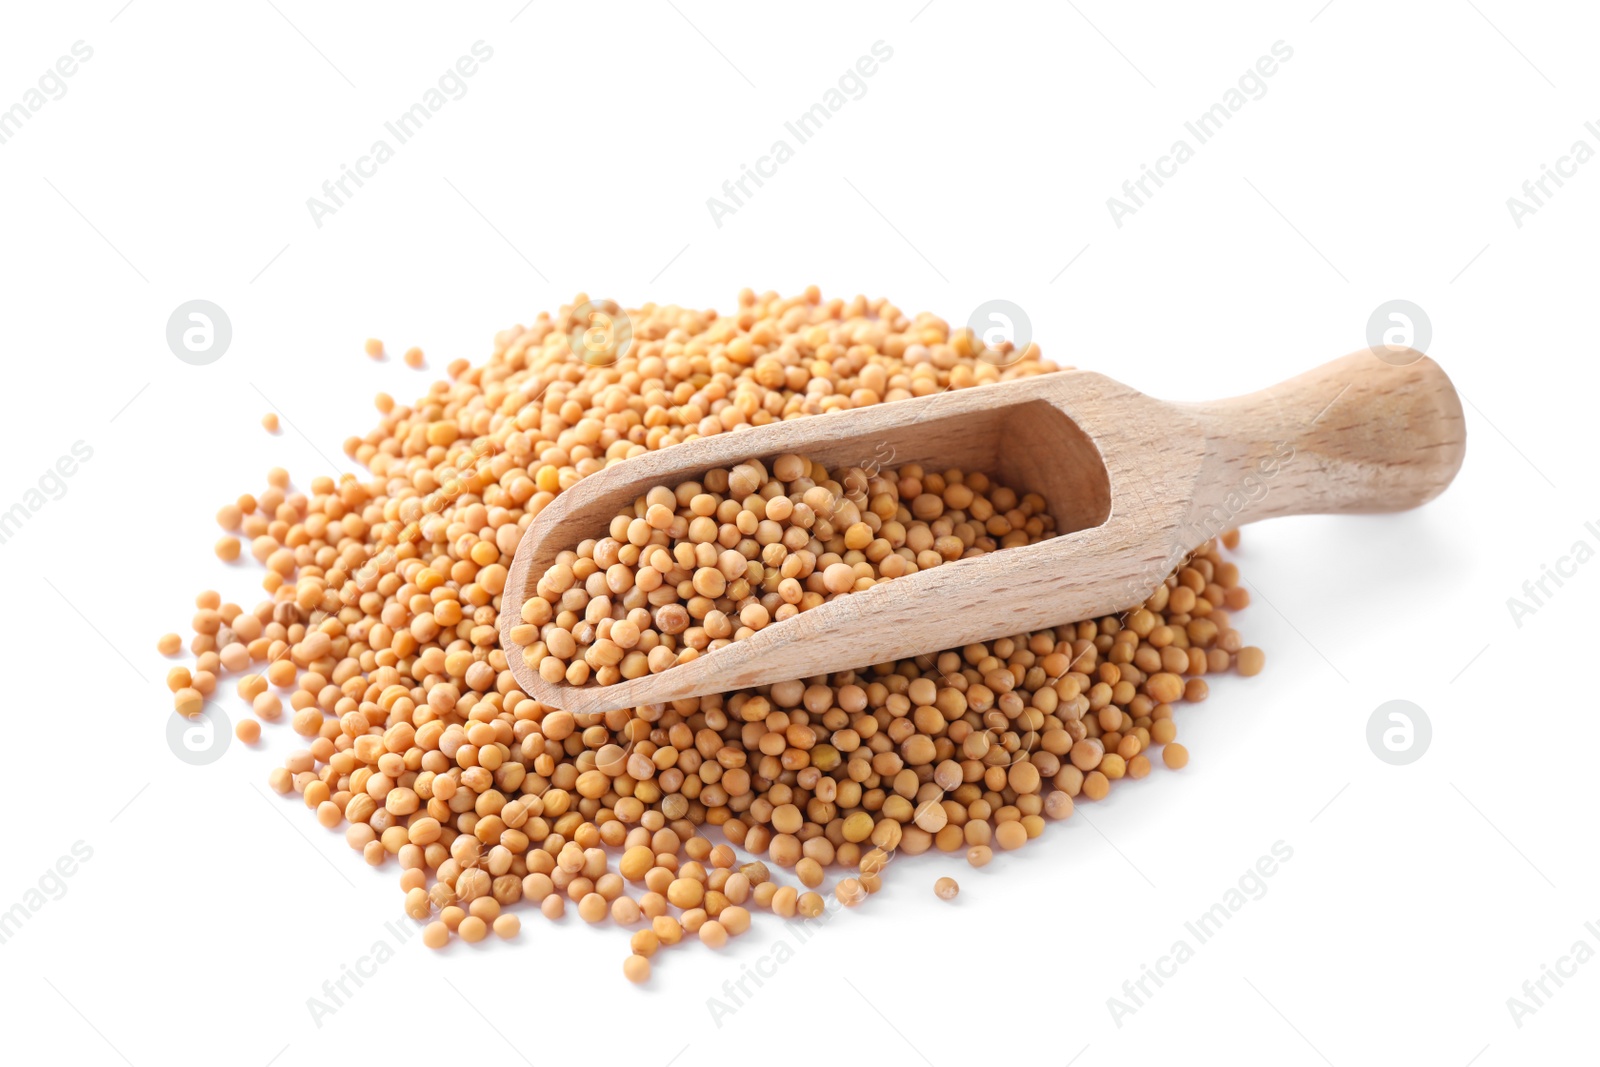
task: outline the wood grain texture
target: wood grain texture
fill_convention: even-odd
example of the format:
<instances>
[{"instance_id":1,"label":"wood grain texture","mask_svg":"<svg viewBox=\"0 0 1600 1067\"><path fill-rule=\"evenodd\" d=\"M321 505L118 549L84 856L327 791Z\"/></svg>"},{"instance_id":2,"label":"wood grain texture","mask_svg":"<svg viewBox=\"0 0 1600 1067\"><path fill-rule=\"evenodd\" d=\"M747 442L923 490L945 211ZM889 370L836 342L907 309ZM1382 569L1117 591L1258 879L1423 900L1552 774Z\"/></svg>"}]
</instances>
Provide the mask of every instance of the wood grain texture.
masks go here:
<instances>
[{"instance_id":1,"label":"wood grain texture","mask_svg":"<svg viewBox=\"0 0 1600 1067\"><path fill-rule=\"evenodd\" d=\"M1146 598L1190 549L1231 527L1282 515L1390 511L1418 506L1444 490L1462 463L1466 436L1459 399L1439 365L1417 353L1382 360L1365 349L1256 394L1201 405L1160 402L1093 372L1067 371L861 409L748 428L645 454L607 468L562 493L533 522L518 548L501 601L501 637L511 670L525 692L544 703L581 714L637 706L856 668L1119 611ZM986 471L1018 491L1043 494L1062 534L1049 540L950 563L836 599L684 665L606 688L544 683L509 636L528 594L558 553L607 530L611 517L654 485L671 485L750 458L768 459L788 451L803 454L828 466L925 464Z\"/></svg>"}]
</instances>

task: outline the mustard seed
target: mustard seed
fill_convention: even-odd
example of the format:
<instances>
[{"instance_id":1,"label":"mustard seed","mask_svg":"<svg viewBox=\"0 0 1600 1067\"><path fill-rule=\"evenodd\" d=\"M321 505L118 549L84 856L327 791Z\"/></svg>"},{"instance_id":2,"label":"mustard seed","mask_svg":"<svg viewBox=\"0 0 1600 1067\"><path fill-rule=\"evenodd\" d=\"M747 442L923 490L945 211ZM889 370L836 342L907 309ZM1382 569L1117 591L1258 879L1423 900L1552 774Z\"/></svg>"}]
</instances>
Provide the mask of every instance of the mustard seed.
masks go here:
<instances>
[{"instance_id":1,"label":"mustard seed","mask_svg":"<svg viewBox=\"0 0 1600 1067\"><path fill-rule=\"evenodd\" d=\"M701 883L691 878L681 877L672 881L665 894L669 902L676 907L687 909L699 906L704 898L704 888Z\"/></svg>"},{"instance_id":2,"label":"mustard seed","mask_svg":"<svg viewBox=\"0 0 1600 1067\"><path fill-rule=\"evenodd\" d=\"M796 876L806 888L815 888L821 884L825 877L825 873L820 863L809 857L801 859L794 867Z\"/></svg>"},{"instance_id":3,"label":"mustard seed","mask_svg":"<svg viewBox=\"0 0 1600 1067\"><path fill-rule=\"evenodd\" d=\"M652 929L661 944L674 945L681 941L684 933L683 927L679 920L667 915L660 915L652 919Z\"/></svg>"},{"instance_id":4,"label":"mustard seed","mask_svg":"<svg viewBox=\"0 0 1600 1067\"><path fill-rule=\"evenodd\" d=\"M708 920L699 925L698 936L701 942L710 948L719 949L725 946L729 938L729 933L722 923L716 920Z\"/></svg>"},{"instance_id":5,"label":"mustard seed","mask_svg":"<svg viewBox=\"0 0 1600 1067\"><path fill-rule=\"evenodd\" d=\"M630 948L634 954L648 958L654 955L662 942L653 929L642 929L633 934L630 940Z\"/></svg>"},{"instance_id":6,"label":"mustard seed","mask_svg":"<svg viewBox=\"0 0 1600 1067\"><path fill-rule=\"evenodd\" d=\"M995 843L1001 848L1007 850L1012 850L1022 847L1027 842L1027 834L1021 823L1017 821L1010 821L1001 823L995 827L994 834Z\"/></svg>"},{"instance_id":7,"label":"mustard seed","mask_svg":"<svg viewBox=\"0 0 1600 1067\"><path fill-rule=\"evenodd\" d=\"M593 924L602 922L606 919L608 912L607 900L598 893L591 892L583 896L578 903L578 914L586 922Z\"/></svg>"},{"instance_id":8,"label":"mustard seed","mask_svg":"<svg viewBox=\"0 0 1600 1067\"><path fill-rule=\"evenodd\" d=\"M798 903L799 893L791 886L780 886L774 892L770 902L771 908L775 914L785 918L793 918L798 912Z\"/></svg>"},{"instance_id":9,"label":"mustard seed","mask_svg":"<svg viewBox=\"0 0 1600 1067\"><path fill-rule=\"evenodd\" d=\"M738 936L748 931L752 921L750 912L742 906L730 905L721 911L717 919L730 936Z\"/></svg>"},{"instance_id":10,"label":"mustard seed","mask_svg":"<svg viewBox=\"0 0 1600 1067\"><path fill-rule=\"evenodd\" d=\"M954 900L960 891L956 880L947 876L937 879L934 888L935 893L941 900L948 901Z\"/></svg>"}]
</instances>

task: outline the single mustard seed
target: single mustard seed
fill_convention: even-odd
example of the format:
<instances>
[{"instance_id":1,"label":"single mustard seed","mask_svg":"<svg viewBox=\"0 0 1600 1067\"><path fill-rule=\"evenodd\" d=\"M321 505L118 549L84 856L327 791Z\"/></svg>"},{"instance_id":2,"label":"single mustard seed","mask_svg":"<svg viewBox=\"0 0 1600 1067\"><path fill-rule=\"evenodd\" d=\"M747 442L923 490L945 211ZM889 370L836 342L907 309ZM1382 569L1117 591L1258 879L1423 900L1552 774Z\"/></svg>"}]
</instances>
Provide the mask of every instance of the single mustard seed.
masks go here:
<instances>
[{"instance_id":1,"label":"single mustard seed","mask_svg":"<svg viewBox=\"0 0 1600 1067\"><path fill-rule=\"evenodd\" d=\"M1012 850L1022 847L1028 840L1027 833L1020 821L1006 821L995 827L994 834L995 843L1004 850Z\"/></svg>"},{"instance_id":2,"label":"single mustard seed","mask_svg":"<svg viewBox=\"0 0 1600 1067\"><path fill-rule=\"evenodd\" d=\"M698 936L701 942L710 948L719 949L725 946L729 938L729 932L722 923L716 920L708 920L699 925Z\"/></svg>"},{"instance_id":3,"label":"single mustard seed","mask_svg":"<svg viewBox=\"0 0 1600 1067\"><path fill-rule=\"evenodd\" d=\"M654 955L661 943L660 939L653 929L644 929L634 933L630 940L630 946L633 953L647 958Z\"/></svg>"},{"instance_id":4,"label":"single mustard seed","mask_svg":"<svg viewBox=\"0 0 1600 1067\"><path fill-rule=\"evenodd\" d=\"M844 878L835 886L835 896L840 903L847 907L856 907L865 900L867 893L860 879L854 878Z\"/></svg>"}]
</instances>

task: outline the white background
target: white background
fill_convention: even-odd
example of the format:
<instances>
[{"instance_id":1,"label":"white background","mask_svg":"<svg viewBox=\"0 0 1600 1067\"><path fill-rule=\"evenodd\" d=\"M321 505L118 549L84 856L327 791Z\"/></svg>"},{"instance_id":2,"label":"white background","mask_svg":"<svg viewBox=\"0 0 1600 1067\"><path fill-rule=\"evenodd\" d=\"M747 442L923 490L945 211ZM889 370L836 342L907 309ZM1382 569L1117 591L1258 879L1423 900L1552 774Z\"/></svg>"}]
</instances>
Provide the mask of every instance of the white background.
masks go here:
<instances>
[{"instance_id":1,"label":"white background","mask_svg":"<svg viewBox=\"0 0 1600 1067\"><path fill-rule=\"evenodd\" d=\"M1593 11L1583 5L1349 0L1213 4L813 3L786 8L690 0L584 5L512 0L469 5L107 1L6 6L0 16L0 108L12 105L80 39L94 55L0 151L6 409L1 511L81 439L94 455L0 552L7 577L6 824L0 910L15 904L80 839L94 854L0 951L0 1030L13 1063L44 1054L84 1063L293 1065L384 1058L549 1063L577 1055L660 1066L732 1055L766 1061L1134 1063L1189 1057L1278 1065L1590 1063L1600 962L1586 965L1518 1028L1505 1002L1598 922L1592 605L1600 564L1584 567L1518 628L1505 603L1600 520L1592 479L1594 257L1600 162L1589 163L1518 228L1505 202L1600 120ZM768 914L728 950L664 952L646 989L622 982L627 933L526 915L522 940L430 953L414 938L335 1014L314 1025L305 1002L401 920L395 870L372 871L296 803L266 793L266 770L294 744L285 726L201 769L172 757L159 633L184 629L201 588L253 605L259 570L215 561L213 511L284 464L299 484L346 467L341 440L373 425L372 393L417 397L450 358L484 358L494 332L586 294L730 309L741 286L794 292L814 282L828 295L874 294L957 321L996 296L1024 306L1048 358L1100 370L1163 398L1200 399L1254 390L1362 346L1368 314L1395 297L1427 310L1436 355L1467 399L1468 460L1451 490L1418 512L1388 517L1283 519L1246 531L1239 560L1257 602L1236 621L1269 658L1261 677L1213 679L1211 701L1179 712L1191 766L1131 783L983 872L939 855L896 861L883 893L803 944ZM745 207L715 226L704 204L881 39L894 57ZM495 51L455 99L319 229L305 204L480 39ZM1145 207L1116 227L1105 204L1280 39L1294 57ZM1115 1023L1106 1004L1281 839L1294 858L1138 1012ZM232 348L207 368L180 363L163 340L171 310L194 297L216 301L232 318ZM1400 697L1426 709L1434 740L1419 762L1395 768L1368 751L1365 723L1378 704ZM796 954L719 1029L706 1002L784 938ZM361 355L366 336L429 352L429 375ZM953 907L930 891L943 872L963 883ZM257 424L270 407L286 422L276 439Z\"/></svg>"}]
</instances>

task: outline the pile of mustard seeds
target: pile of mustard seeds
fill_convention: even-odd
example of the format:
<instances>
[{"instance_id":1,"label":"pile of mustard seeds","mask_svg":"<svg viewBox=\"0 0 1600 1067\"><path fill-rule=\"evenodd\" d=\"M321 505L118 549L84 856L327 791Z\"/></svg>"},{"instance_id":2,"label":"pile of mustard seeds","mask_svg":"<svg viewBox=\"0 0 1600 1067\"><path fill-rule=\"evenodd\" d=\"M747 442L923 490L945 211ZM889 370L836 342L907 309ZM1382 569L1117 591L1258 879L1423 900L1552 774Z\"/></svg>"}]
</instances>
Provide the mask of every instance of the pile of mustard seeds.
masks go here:
<instances>
[{"instance_id":1,"label":"pile of mustard seeds","mask_svg":"<svg viewBox=\"0 0 1600 1067\"><path fill-rule=\"evenodd\" d=\"M706 472L700 480L653 487L613 518L606 535L562 552L538 579L510 639L547 683L612 685L661 671L726 646L832 600L950 562L1036 542L1055 533L1042 497L994 484L982 473L925 471L920 464L885 472L855 466L833 472L805 457L788 454L774 458L771 471L758 459Z\"/></svg>"},{"instance_id":2,"label":"pile of mustard seeds","mask_svg":"<svg viewBox=\"0 0 1600 1067\"><path fill-rule=\"evenodd\" d=\"M1037 348L993 347L929 314L908 315L885 300L823 300L814 287L793 299L744 290L731 314L654 305L598 312L582 294L558 313L501 333L483 365L460 360L411 407L378 394L379 424L344 449L369 475L318 476L296 492L284 470L218 512L224 560L248 553L263 566L265 598L249 611L211 591L197 597L191 667L174 667L168 679L179 714L197 715L226 673L254 712L235 731L248 744L284 719L303 742L269 778L375 866L397 865L406 907L431 947L519 935L522 913L561 919L570 902L582 920L630 931L625 977L647 982L657 951L692 937L715 949L750 928L753 909L813 918L825 912L824 884L847 907L868 901L896 854L961 853L974 868L1029 842L1083 801L1103 799L1115 783L1188 763L1176 736L1175 707L1207 698L1207 674L1260 672L1265 658L1232 628L1231 613L1249 604L1236 567L1220 555L1238 533L1202 545L1146 600L1122 613L859 670L583 717L533 701L518 689L498 642L498 605L522 531L556 495L609 463L713 433L1053 372ZM983 475L900 469L896 489L903 506L934 493L952 508L951 490ZM157 647L176 656L183 639L168 633Z\"/></svg>"}]
</instances>

